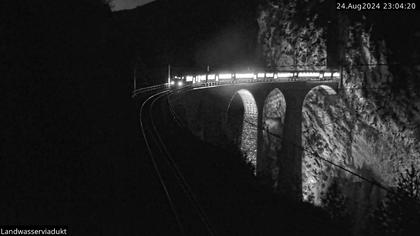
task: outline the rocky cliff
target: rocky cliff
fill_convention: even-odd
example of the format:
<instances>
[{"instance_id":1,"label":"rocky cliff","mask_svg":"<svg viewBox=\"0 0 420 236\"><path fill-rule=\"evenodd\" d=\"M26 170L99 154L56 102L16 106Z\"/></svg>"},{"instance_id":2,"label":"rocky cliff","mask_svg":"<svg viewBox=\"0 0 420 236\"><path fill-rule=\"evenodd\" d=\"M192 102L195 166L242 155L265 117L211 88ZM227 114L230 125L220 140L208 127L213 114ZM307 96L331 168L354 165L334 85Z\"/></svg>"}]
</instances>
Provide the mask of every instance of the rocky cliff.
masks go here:
<instances>
[{"instance_id":1,"label":"rocky cliff","mask_svg":"<svg viewBox=\"0 0 420 236\"><path fill-rule=\"evenodd\" d=\"M263 58L267 67L278 69L290 68L303 69L321 69L332 66L342 69L343 84L340 90L333 95L323 88L314 89L307 96L304 103L302 144L305 151L302 164L304 199L321 205L321 197L334 180L339 180L342 191L346 197L360 203L355 208L366 209L363 204L376 203L385 192L378 186L390 187L395 184L395 179L402 170L412 164L420 167L420 90L419 82L420 70L419 61L420 49L416 42L420 38L419 15L414 12L336 12L334 3L321 0L308 1L302 0L278 1L268 0L260 5L258 21L259 27L258 41ZM356 214L363 214L363 209Z\"/></svg>"}]
</instances>

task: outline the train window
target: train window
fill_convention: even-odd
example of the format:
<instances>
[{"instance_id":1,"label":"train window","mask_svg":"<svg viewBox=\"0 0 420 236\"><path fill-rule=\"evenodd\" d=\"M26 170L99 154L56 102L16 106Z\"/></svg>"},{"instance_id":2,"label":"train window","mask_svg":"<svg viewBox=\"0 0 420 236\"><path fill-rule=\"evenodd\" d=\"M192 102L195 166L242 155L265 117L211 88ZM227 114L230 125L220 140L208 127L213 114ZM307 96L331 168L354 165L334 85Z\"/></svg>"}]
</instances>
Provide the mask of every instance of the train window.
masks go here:
<instances>
[{"instance_id":1,"label":"train window","mask_svg":"<svg viewBox=\"0 0 420 236\"><path fill-rule=\"evenodd\" d=\"M197 76L198 78L198 82L203 81L207 80L206 79L206 75L199 75Z\"/></svg>"},{"instance_id":2,"label":"train window","mask_svg":"<svg viewBox=\"0 0 420 236\"><path fill-rule=\"evenodd\" d=\"M219 79L231 79L232 77L232 75L230 74L219 74Z\"/></svg>"},{"instance_id":3,"label":"train window","mask_svg":"<svg viewBox=\"0 0 420 236\"><path fill-rule=\"evenodd\" d=\"M236 78L240 79L249 78L253 78L254 76L254 74L252 73L238 73L234 76L236 76Z\"/></svg>"},{"instance_id":4,"label":"train window","mask_svg":"<svg viewBox=\"0 0 420 236\"><path fill-rule=\"evenodd\" d=\"M297 77L319 77L319 72L299 72L299 76Z\"/></svg>"},{"instance_id":5,"label":"train window","mask_svg":"<svg viewBox=\"0 0 420 236\"><path fill-rule=\"evenodd\" d=\"M293 73L277 73L277 77L283 78L292 77L293 77Z\"/></svg>"}]
</instances>

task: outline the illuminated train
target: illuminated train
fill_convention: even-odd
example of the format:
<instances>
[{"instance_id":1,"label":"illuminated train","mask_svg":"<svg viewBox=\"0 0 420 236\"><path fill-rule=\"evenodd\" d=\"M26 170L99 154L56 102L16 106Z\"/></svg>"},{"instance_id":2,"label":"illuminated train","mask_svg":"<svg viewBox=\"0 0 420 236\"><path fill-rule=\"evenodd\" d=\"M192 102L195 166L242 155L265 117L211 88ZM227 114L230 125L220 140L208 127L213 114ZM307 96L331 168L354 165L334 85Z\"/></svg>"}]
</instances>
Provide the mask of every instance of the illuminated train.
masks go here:
<instances>
[{"instance_id":1,"label":"illuminated train","mask_svg":"<svg viewBox=\"0 0 420 236\"><path fill-rule=\"evenodd\" d=\"M170 79L170 85L173 87L181 87L185 85L192 85L196 86L205 85L231 84L236 83L261 82L279 82L302 81L314 81L335 80L340 78L340 73L335 71L319 71L317 72L296 71L292 72L261 72L255 73L251 72L247 73L212 73L192 75L172 76Z\"/></svg>"}]
</instances>

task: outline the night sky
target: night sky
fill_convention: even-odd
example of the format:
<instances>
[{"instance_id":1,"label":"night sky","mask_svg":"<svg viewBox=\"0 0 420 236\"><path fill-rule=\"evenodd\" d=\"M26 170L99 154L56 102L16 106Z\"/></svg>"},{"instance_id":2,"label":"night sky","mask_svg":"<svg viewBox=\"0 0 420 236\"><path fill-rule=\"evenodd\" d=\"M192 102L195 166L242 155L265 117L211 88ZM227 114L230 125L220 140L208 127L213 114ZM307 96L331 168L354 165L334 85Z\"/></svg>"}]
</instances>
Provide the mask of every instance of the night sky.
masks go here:
<instances>
[{"instance_id":1,"label":"night sky","mask_svg":"<svg viewBox=\"0 0 420 236\"><path fill-rule=\"evenodd\" d=\"M115 11L127 9L131 9L144 4L154 1L155 0L113 0L112 2L114 6L113 9Z\"/></svg>"}]
</instances>

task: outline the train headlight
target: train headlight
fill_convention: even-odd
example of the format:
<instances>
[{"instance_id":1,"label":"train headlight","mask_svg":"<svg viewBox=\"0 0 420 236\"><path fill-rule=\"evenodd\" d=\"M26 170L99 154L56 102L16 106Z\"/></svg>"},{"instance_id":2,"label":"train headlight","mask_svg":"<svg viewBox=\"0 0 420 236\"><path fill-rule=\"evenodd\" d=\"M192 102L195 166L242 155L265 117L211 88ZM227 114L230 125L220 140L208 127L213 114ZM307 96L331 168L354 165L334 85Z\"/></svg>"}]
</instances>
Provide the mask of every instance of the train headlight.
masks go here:
<instances>
[{"instance_id":1,"label":"train headlight","mask_svg":"<svg viewBox=\"0 0 420 236\"><path fill-rule=\"evenodd\" d=\"M170 81L170 85L175 85L175 81Z\"/></svg>"},{"instance_id":2,"label":"train headlight","mask_svg":"<svg viewBox=\"0 0 420 236\"><path fill-rule=\"evenodd\" d=\"M184 85L183 84L183 82L182 81L178 81L177 85L180 86Z\"/></svg>"}]
</instances>

